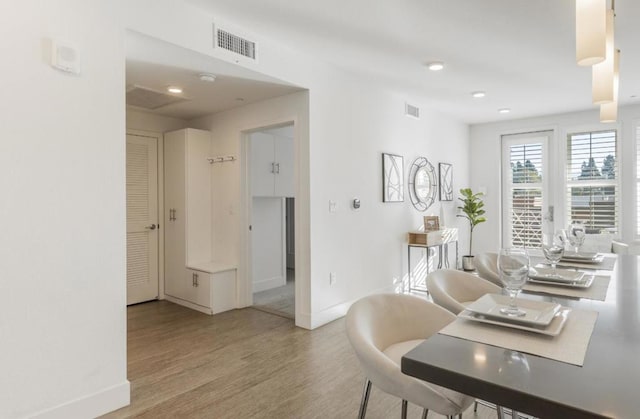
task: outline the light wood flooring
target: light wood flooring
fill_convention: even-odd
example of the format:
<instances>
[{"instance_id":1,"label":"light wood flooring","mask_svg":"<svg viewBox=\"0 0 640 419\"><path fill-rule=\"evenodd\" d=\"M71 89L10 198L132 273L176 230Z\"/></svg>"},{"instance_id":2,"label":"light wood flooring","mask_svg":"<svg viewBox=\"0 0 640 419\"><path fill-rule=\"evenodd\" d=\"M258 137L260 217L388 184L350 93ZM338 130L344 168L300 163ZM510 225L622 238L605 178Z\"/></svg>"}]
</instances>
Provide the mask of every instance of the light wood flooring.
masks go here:
<instances>
[{"instance_id":1,"label":"light wood flooring","mask_svg":"<svg viewBox=\"0 0 640 419\"><path fill-rule=\"evenodd\" d=\"M295 271L292 269L286 269L286 285L259 292L253 294L253 307L259 310L265 311L292 319L295 319Z\"/></svg>"},{"instance_id":2,"label":"light wood flooring","mask_svg":"<svg viewBox=\"0 0 640 419\"><path fill-rule=\"evenodd\" d=\"M157 301L128 307L128 375L132 388L131 405L103 417L106 418L326 418L356 418L364 379L345 334L343 318L312 331L296 328L292 320L249 308L208 316L165 301ZM371 394L367 419L400 418L400 400L383 393L374 387ZM477 415L469 408L463 418L496 418L496 412L480 405ZM409 418L420 418L421 410L410 405ZM443 418L433 412L428 418Z\"/></svg>"}]
</instances>

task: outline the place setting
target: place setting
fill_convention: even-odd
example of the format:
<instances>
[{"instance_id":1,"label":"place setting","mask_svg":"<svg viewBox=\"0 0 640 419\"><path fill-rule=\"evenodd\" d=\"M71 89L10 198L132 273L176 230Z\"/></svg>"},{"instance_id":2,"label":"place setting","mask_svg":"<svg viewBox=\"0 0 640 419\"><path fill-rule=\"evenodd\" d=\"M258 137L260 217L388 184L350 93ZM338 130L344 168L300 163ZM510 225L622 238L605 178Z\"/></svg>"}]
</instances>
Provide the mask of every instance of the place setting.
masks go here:
<instances>
[{"instance_id":1,"label":"place setting","mask_svg":"<svg viewBox=\"0 0 640 419\"><path fill-rule=\"evenodd\" d=\"M568 257L565 249L567 241L573 246L577 243L568 239L572 235L563 230L559 230L553 233L546 233L542 235L542 249L546 262L529 269L527 281L523 287L524 291L565 297L580 298L585 298L604 301L606 296L610 279L609 275L597 275L591 271L559 268L559 263L563 260L571 259L589 261L594 264L597 259L602 260L602 255L594 253L588 254L576 252L570 252Z\"/></svg>"},{"instance_id":2,"label":"place setting","mask_svg":"<svg viewBox=\"0 0 640 419\"><path fill-rule=\"evenodd\" d=\"M606 256L601 253L580 251L583 245L586 237L584 224L578 221L573 221L567 230L559 230L552 235L556 238L561 237L564 244L560 256L556 261L559 267L563 268L593 270L606 270L611 271L615 268L616 257L612 255ZM567 245L571 247L570 251L565 250ZM546 251L544 256L549 260Z\"/></svg>"},{"instance_id":3,"label":"place setting","mask_svg":"<svg viewBox=\"0 0 640 419\"><path fill-rule=\"evenodd\" d=\"M530 280L530 257L525 249L501 249L498 259L498 269L508 295L494 294L486 294L468 305L458 315L458 319L445 327L438 333L527 353L577 365L582 365L598 313L590 310L573 309L554 302L518 298L519 293ZM555 284L593 283L594 279L585 279L585 272L573 272L567 274L553 267L537 274L548 277Z\"/></svg>"}]
</instances>

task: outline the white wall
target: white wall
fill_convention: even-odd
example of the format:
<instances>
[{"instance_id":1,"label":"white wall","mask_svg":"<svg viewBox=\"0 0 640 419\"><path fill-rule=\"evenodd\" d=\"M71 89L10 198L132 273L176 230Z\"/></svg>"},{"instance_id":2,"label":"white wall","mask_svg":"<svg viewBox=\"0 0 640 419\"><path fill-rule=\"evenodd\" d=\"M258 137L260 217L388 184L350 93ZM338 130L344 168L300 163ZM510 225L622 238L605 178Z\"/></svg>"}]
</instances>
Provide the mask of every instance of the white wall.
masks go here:
<instances>
[{"instance_id":1,"label":"white wall","mask_svg":"<svg viewBox=\"0 0 640 419\"><path fill-rule=\"evenodd\" d=\"M622 239L627 241L635 239L635 127L640 121L640 106L629 106L619 108L619 116L617 124L600 124L597 110L569 113L495 123L475 125L471 127L471 186L475 189L483 186L488 190L485 199L487 222L477 226L474 235L474 247L477 251L494 251L500 247L500 226L501 220L500 197L500 139L502 135L547 130L554 130L550 149L557 150L562 147L568 133L588 129L592 130L617 128L620 136L620 165L622 185L621 227ZM552 181L562 181L561 173Z\"/></svg>"},{"instance_id":2,"label":"white wall","mask_svg":"<svg viewBox=\"0 0 640 419\"><path fill-rule=\"evenodd\" d=\"M406 279L406 232L421 225L423 214L414 210L408 200L401 204L382 204L381 199L381 152L389 152L404 155L406 172L414 158L424 155L435 164L442 161L454 164L454 190L468 184L468 127L456 120L425 108L426 101L413 97L411 102L422 107L422 120L413 120L403 115L406 96L337 69L303 54L270 42L266 36L252 35L260 44L259 63L247 66L266 74L308 88L308 128L298 124L296 135L300 182L296 195L296 215L300 228L296 232L296 243L303 251L296 249L297 277L305 278L311 289L304 291L305 298L313 297L311 301L301 301L296 290L296 324L308 327L318 326L344 314L351 301L369 293L394 289L394 283ZM128 28L201 53L227 60L211 47L211 23L216 17L186 5L178 8L169 0L157 2L139 1L129 7ZM214 142L222 138L221 152L238 152L239 130L266 125L275 118L274 114L284 117L287 113L272 106L277 102L250 105L214 116L210 125L204 124L197 127L214 130ZM220 176L227 184L217 197L223 203L226 222L219 237L230 237L219 253L231 252L230 257L237 256L238 235L235 214L239 186L237 177ZM445 224L465 226L455 216L456 201L444 204ZM364 204L359 211L351 211L349 202L358 196ZM440 204L436 203L426 214L441 215ZM329 199L338 202L337 213L329 213ZM329 286L329 272L336 272L337 284ZM156 11L151 19L146 12L150 6ZM243 29L241 22L230 22ZM298 313L300 303L305 313ZM463 232L460 243L466 242Z\"/></svg>"},{"instance_id":3,"label":"white wall","mask_svg":"<svg viewBox=\"0 0 640 419\"><path fill-rule=\"evenodd\" d=\"M284 198L254 197L252 201L252 269L253 289L254 293L285 285L286 283L284 218L285 212L285 203Z\"/></svg>"},{"instance_id":4,"label":"white wall","mask_svg":"<svg viewBox=\"0 0 640 419\"><path fill-rule=\"evenodd\" d=\"M153 114L130 107L126 107L126 126L127 130L135 130L148 131L158 133L163 133L189 127L188 122L182 119Z\"/></svg>"},{"instance_id":5,"label":"white wall","mask_svg":"<svg viewBox=\"0 0 640 419\"><path fill-rule=\"evenodd\" d=\"M0 16L0 48L4 55L2 75L5 81L0 119L3 135L0 145L0 231L0 372L0 417L92 418L129 402L129 384L126 378L125 179L124 33L121 25L122 1L90 2L79 0L60 0L53 2L26 0L7 4ZM77 47L81 57L82 73L76 77L52 69L47 62L46 38L69 41Z\"/></svg>"}]
</instances>

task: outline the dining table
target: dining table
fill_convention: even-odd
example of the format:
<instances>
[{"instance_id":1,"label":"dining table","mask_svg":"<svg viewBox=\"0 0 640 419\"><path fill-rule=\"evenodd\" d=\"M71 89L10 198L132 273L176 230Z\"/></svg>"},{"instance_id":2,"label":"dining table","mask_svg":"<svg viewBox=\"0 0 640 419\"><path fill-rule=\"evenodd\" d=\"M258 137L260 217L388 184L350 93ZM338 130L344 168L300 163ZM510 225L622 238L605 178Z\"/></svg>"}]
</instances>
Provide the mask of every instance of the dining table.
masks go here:
<instances>
[{"instance_id":1,"label":"dining table","mask_svg":"<svg viewBox=\"0 0 640 419\"><path fill-rule=\"evenodd\" d=\"M587 347L583 365L579 366L523 352L518 352L501 347L442 334L434 334L402 357L401 368L403 373L510 409L540 418L610 418L629 419L640 418L640 257L633 255L616 255L617 259L613 269L604 301L581 298L523 293L520 298L556 302L568 308L597 311L597 319Z\"/></svg>"}]
</instances>

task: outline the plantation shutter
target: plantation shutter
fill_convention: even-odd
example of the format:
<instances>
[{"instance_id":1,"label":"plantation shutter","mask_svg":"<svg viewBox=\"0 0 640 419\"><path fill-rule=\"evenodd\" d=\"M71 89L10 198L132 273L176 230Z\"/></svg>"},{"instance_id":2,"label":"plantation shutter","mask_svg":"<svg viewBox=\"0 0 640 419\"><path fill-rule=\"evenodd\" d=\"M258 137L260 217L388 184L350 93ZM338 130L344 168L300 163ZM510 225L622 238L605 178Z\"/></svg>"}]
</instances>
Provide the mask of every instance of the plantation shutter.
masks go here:
<instances>
[{"instance_id":1,"label":"plantation shutter","mask_svg":"<svg viewBox=\"0 0 640 419\"><path fill-rule=\"evenodd\" d=\"M615 130L570 134L567 141L567 187L566 192L567 224L576 221L582 221L586 225L587 233L595 234L607 231L613 233L618 231L619 215L619 173L617 149L617 135Z\"/></svg>"}]
</instances>

